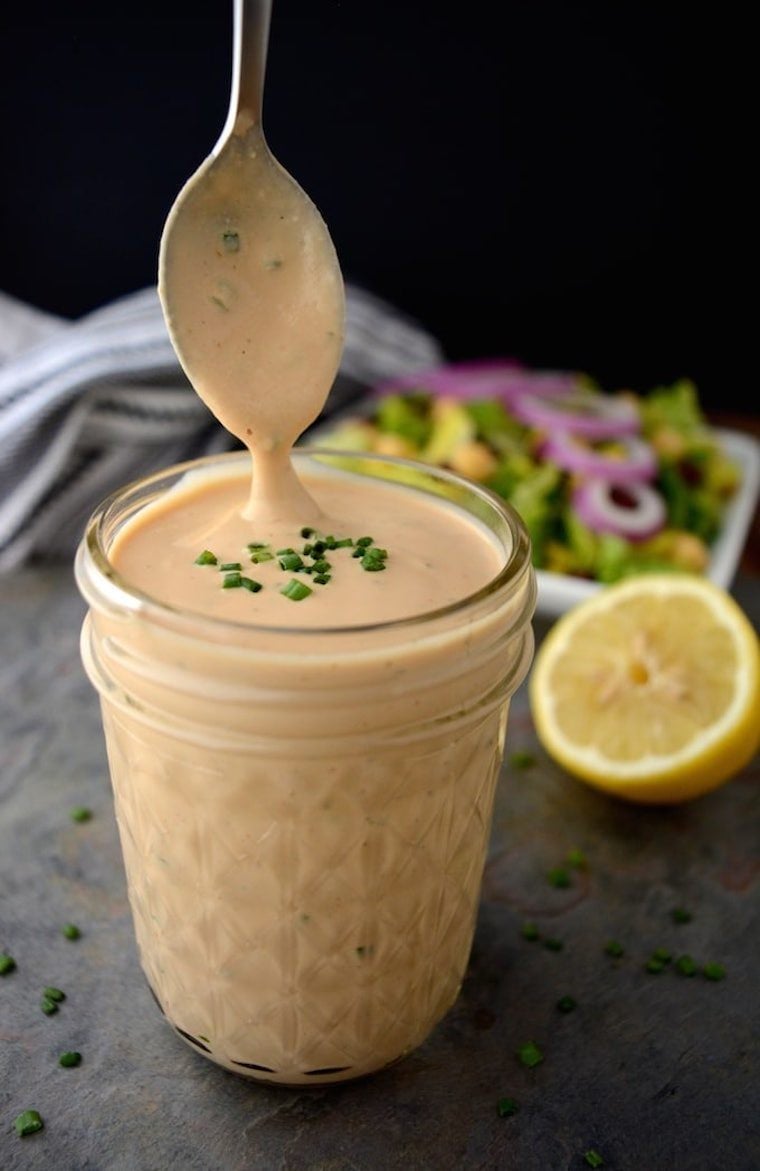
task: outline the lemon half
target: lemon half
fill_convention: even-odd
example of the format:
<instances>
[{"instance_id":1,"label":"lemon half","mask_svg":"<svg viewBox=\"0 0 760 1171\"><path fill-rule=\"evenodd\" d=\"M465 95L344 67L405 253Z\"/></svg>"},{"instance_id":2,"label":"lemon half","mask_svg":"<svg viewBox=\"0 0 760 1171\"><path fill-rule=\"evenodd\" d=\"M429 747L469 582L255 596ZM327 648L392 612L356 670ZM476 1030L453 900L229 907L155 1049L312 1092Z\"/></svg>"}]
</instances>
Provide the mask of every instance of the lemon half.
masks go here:
<instances>
[{"instance_id":1,"label":"lemon half","mask_svg":"<svg viewBox=\"0 0 760 1171\"><path fill-rule=\"evenodd\" d=\"M596 787L631 801L670 804L690 799L724 784L751 760L760 745L760 646L753 626L731 594L702 577L672 574L641 575L603 589L561 616L551 628L536 653L528 686L532 713L538 738L548 753L570 773Z\"/></svg>"}]
</instances>

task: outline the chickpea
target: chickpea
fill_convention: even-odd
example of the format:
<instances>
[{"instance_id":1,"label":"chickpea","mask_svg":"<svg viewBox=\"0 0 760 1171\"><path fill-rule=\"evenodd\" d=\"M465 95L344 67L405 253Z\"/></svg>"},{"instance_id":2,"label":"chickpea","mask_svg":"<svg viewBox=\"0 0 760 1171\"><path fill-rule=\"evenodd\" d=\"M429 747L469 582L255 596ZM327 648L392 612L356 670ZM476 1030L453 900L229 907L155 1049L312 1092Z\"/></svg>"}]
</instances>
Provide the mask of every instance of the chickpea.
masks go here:
<instances>
[{"instance_id":1,"label":"chickpea","mask_svg":"<svg viewBox=\"0 0 760 1171\"><path fill-rule=\"evenodd\" d=\"M685 452L686 444L682 435L673 428L662 426L651 437L650 442L658 454L665 457L676 459L680 458Z\"/></svg>"},{"instance_id":2,"label":"chickpea","mask_svg":"<svg viewBox=\"0 0 760 1171\"><path fill-rule=\"evenodd\" d=\"M419 454L411 441L398 434L387 432L377 434L374 440L372 449L375 453L392 457L413 458Z\"/></svg>"},{"instance_id":3,"label":"chickpea","mask_svg":"<svg viewBox=\"0 0 760 1171\"><path fill-rule=\"evenodd\" d=\"M706 568L709 560L708 550L703 541L695 535L687 532L677 532L674 537L671 549L671 554L675 562L684 569L702 573Z\"/></svg>"},{"instance_id":4,"label":"chickpea","mask_svg":"<svg viewBox=\"0 0 760 1171\"><path fill-rule=\"evenodd\" d=\"M499 461L493 453L484 443L477 441L467 441L458 445L453 452L448 462L454 471L473 480L482 482L495 472Z\"/></svg>"}]
</instances>

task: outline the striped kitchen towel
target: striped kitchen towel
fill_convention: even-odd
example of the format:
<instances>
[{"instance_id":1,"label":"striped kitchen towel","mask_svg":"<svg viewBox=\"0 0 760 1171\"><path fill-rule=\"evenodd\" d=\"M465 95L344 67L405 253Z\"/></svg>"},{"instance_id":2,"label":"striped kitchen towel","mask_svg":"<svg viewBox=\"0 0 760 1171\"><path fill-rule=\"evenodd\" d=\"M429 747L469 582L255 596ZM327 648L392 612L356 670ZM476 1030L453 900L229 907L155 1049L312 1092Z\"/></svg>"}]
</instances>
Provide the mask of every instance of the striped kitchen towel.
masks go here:
<instances>
[{"instance_id":1,"label":"striped kitchen towel","mask_svg":"<svg viewBox=\"0 0 760 1171\"><path fill-rule=\"evenodd\" d=\"M194 392L181 369L169 338L155 287L148 287L111 303L74 322L52 316L0 293L0 572L7 572L31 560L72 558L89 514L102 498L125 483L179 461L238 447L238 441L225 431ZM350 404L379 382L444 360L439 343L425 328L380 298L352 284L346 287L346 338L340 368L321 420Z\"/></svg>"}]
</instances>

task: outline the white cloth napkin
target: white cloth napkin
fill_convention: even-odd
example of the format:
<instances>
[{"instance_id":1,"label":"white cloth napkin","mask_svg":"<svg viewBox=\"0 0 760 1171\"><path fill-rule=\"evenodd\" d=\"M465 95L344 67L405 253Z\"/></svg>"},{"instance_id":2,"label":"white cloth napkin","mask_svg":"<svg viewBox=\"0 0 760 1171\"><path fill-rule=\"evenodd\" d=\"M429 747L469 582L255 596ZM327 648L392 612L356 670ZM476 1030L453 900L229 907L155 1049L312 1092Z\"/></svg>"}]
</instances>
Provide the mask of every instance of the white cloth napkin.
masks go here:
<instances>
[{"instance_id":1,"label":"white cloth napkin","mask_svg":"<svg viewBox=\"0 0 760 1171\"><path fill-rule=\"evenodd\" d=\"M0 572L5 573L32 559L71 558L90 514L102 498L125 483L179 461L240 446L237 441L221 427L184 377L169 338L155 287L149 287L115 301L74 322L52 316L0 292ZM346 335L340 370L331 391L322 419L384 380L443 361L441 346L428 331L379 297L348 284Z\"/></svg>"}]
</instances>

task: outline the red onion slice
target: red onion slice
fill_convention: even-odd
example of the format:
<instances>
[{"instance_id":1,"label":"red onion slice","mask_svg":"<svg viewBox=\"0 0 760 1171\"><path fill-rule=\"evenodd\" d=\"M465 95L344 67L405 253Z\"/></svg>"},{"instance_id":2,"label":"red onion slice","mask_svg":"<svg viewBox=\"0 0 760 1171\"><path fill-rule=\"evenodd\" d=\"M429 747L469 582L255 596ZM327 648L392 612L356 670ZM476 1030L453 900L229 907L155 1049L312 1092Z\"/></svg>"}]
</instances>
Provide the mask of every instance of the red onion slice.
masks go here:
<instances>
[{"instance_id":1,"label":"red onion slice","mask_svg":"<svg viewBox=\"0 0 760 1171\"><path fill-rule=\"evenodd\" d=\"M621 484L650 481L655 477L657 470L656 454L650 444L638 437L617 437L615 442L624 449L625 454L607 454L589 447L577 437L566 433L556 432L551 434L541 446L540 453L542 457L551 460L565 470L589 477L602 479Z\"/></svg>"},{"instance_id":2,"label":"red onion slice","mask_svg":"<svg viewBox=\"0 0 760 1171\"><path fill-rule=\"evenodd\" d=\"M614 534L633 542L646 540L660 530L666 523L666 507L662 496L648 484L631 483L623 485L600 479L590 479L580 483L573 493L573 505L580 519L590 528L597 532Z\"/></svg>"},{"instance_id":3,"label":"red onion slice","mask_svg":"<svg viewBox=\"0 0 760 1171\"><path fill-rule=\"evenodd\" d=\"M436 394L462 400L477 398L496 398L509 407L518 396L533 392L551 399L578 392L578 377L572 373L528 370L509 359L485 359L466 362L445 364L402 375L382 383L374 388L375 396L420 389Z\"/></svg>"},{"instance_id":4,"label":"red onion slice","mask_svg":"<svg viewBox=\"0 0 760 1171\"><path fill-rule=\"evenodd\" d=\"M550 397L532 392L519 394L512 404L512 413L524 423L543 430L570 432L591 439L615 438L638 433L640 429L640 418L636 406L627 399L611 397L606 394L577 390L571 394Z\"/></svg>"}]
</instances>

